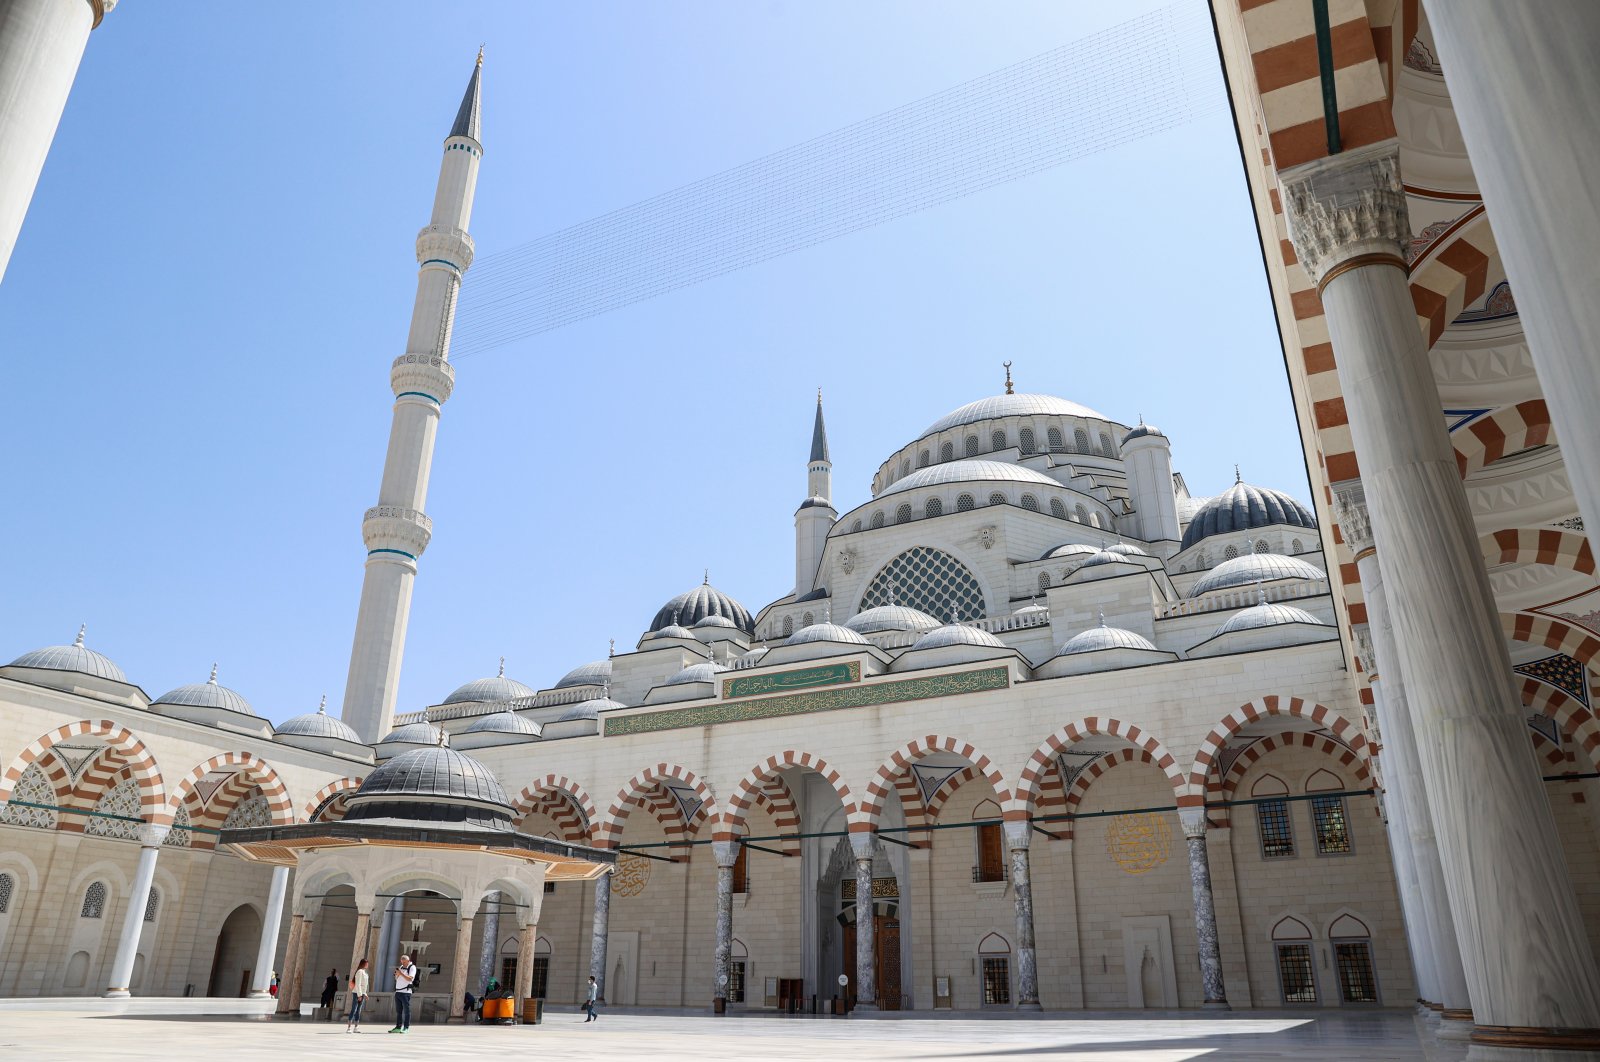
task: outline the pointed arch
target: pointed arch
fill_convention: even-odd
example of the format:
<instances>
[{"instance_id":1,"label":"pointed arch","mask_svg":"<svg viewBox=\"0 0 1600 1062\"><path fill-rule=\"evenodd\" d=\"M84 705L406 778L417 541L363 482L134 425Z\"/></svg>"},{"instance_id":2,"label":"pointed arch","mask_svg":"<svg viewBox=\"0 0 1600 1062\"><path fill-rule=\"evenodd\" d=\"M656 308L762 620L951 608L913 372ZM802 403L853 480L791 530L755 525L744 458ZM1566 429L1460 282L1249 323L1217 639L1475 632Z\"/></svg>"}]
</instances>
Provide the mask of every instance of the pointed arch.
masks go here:
<instances>
[{"instance_id":1,"label":"pointed arch","mask_svg":"<svg viewBox=\"0 0 1600 1062\"><path fill-rule=\"evenodd\" d=\"M895 776L907 770L916 760L938 753L952 753L965 759L989 779L1003 808L1013 799L1012 788L993 761L969 742L948 736L927 735L912 740L892 755L889 760L878 767L849 823L850 832L863 832L876 829L885 802L894 785Z\"/></svg>"},{"instance_id":2,"label":"pointed arch","mask_svg":"<svg viewBox=\"0 0 1600 1062\"><path fill-rule=\"evenodd\" d=\"M57 744L85 737L96 738L127 754L127 765L139 784L141 812L147 822L160 825L170 825L171 813L167 811L167 788L155 759L143 742L130 731L111 720L80 720L57 728L33 741L15 758L0 777L0 802L8 801L15 785L24 770Z\"/></svg>"},{"instance_id":3,"label":"pointed arch","mask_svg":"<svg viewBox=\"0 0 1600 1062\"><path fill-rule=\"evenodd\" d=\"M1540 564L1592 575L1596 574L1596 562L1586 535L1555 528L1508 528L1480 538L1479 545L1487 565Z\"/></svg>"},{"instance_id":4,"label":"pointed arch","mask_svg":"<svg viewBox=\"0 0 1600 1062\"><path fill-rule=\"evenodd\" d=\"M1594 670L1596 656L1600 654L1600 637L1580 626L1551 617L1533 613L1500 613L1502 630L1509 639L1554 649L1578 660L1588 669Z\"/></svg>"},{"instance_id":5,"label":"pointed arch","mask_svg":"<svg viewBox=\"0 0 1600 1062\"><path fill-rule=\"evenodd\" d=\"M251 753L243 752L227 752L213 756L187 773L174 789L165 809L167 823L184 802L186 792L194 788L199 781L215 771L227 771L234 776L229 782L242 784L247 781L260 788L267 801L273 822L278 825L290 825L297 821L292 801L284 784L274 768L270 764ZM216 798L223 791L219 789L208 804L207 817L214 815L217 808Z\"/></svg>"},{"instance_id":6,"label":"pointed arch","mask_svg":"<svg viewBox=\"0 0 1600 1062\"><path fill-rule=\"evenodd\" d=\"M1093 762L1076 776L1065 797L1065 812L1075 815L1093 782L1113 768L1126 763L1139 763L1159 767L1156 757L1149 751L1143 748L1127 747L1110 753ZM1062 839L1072 840L1075 830L1075 819L1066 819L1053 832Z\"/></svg>"},{"instance_id":7,"label":"pointed arch","mask_svg":"<svg viewBox=\"0 0 1600 1062\"><path fill-rule=\"evenodd\" d=\"M620 843L621 831L629 813L629 806L640 802L646 793L654 787L672 781L681 782L695 793L702 804L696 812L696 820L702 816L713 822L719 821L720 811L711 790L691 771L676 764L658 763L635 774L619 791L605 814L598 820L595 831L595 844L601 847L614 848Z\"/></svg>"},{"instance_id":8,"label":"pointed arch","mask_svg":"<svg viewBox=\"0 0 1600 1062\"><path fill-rule=\"evenodd\" d=\"M1007 808L1007 818L1025 819L1034 812L1058 753L1091 736L1115 737L1150 754L1152 761L1165 773L1181 805L1184 777L1178 762L1155 736L1134 725L1109 717L1091 716L1068 724L1051 734L1036 748L1023 768L1013 805Z\"/></svg>"},{"instance_id":9,"label":"pointed arch","mask_svg":"<svg viewBox=\"0 0 1600 1062\"><path fill-rule=\"evenodd\" d=\"M1409 267L1409 286L1419 325L1430 348L1437 342L1449 324L1504 276L1496 244L1483 204L1477 203L1439 232L1424 230L1432 241L1417 249Z\"/></svg>"},{"instance_id":10,"label":"pointed arch","mask_svg":"<svg viewBox=\"0 0 1600 1062\"><path fill-rule=\"evenodd\" d=\"M583 786L566 776L552 773L544 776L524 789L513 803L519 820L535 810L544 810L556 820L565 839L573 843L591 844L591 834L598 819L595 804Z\"/></svg>"},{"instance_id":11,"label":"pointed arch","mask_svg":"<svg viewBox=\"0 0 1600 1062\"><path fill-rule=\"evenodd\" d=\"M941 782L930 795L927 802L926 812L929 822L936 821L943 806L962 785L980 776L978 769L974 766L968 766Z\"/></svg>"},{"instance_id":12,"label":"pointed arch","mask_svg":"<svg viewBox=\"0 0 1600 1062\"><path fill-rule=\"evenodd\" d=\"M1305 748L1334 758L1340 766L1353 771L1361 786L1369 786L1373 780L1366 763L1348 746L1329 736L1306 731L1285 731L1278 734L1257 739L1243 749L1228 768L1214 794L1219 801L1232 801L1238 797L1238 788L1248 773L1264 758L1280 749ZM1208 815L1213 825L1226 826L1230 824L1232 808L1225 806L1208 808ZM1208 777L1208 792L1212 788ZM1289 793L1286 783L1284 793Z\"/></svg>"},{"instance_id":13,"label":"pointed arch","mask_svg":"<svg viewBox=\"0 0 1600 1062\"><path fill-rule=\"evenodd\" d=\"M1560 689L1532 677L1523 677L1519 692L1524 706L1549 718L1555 722L1562 735L1574 746L1584 752L1589 770L1600 770L1600 722L1580 701Z\"/></svg>"},{"instance_id":14,"label":"pointed arch","mask_svg":"<svg viewBox=\"0 0 1600 1062\"><path fill-rule=\"evenodd\" d=\"M821 776L838 796L845 809L847 816L853 812L855 806L850 788L839 773L820 757L793 749L785 749L764 759L744 775L734 788L714 829L714 838L720 840L733 840L747 831L744 814L755 799L755 794L769 779L780 778L782 769L791 768L813 772Z\"/></svg>"},{"instance_id":15,"label":"pointed arch","mask_svg":"<svg viewBox=\"0 0 1600 1062\"><path fill-rule=\"evenodd\" d=\"M319 811L323 809L324 805L337 795L358 789L364 778L346 777L329 783L321 788L305 805L302 815L302 821L309 822L315 821Z\"/></svg>"},{"instance_id":16,"label":"pointed arch","mask_svg":"<svg viewBox=\"0 0 1600 1062\"><path fill-rule=\"evenodd\" d=\"M1357 727L1329 708L1313 701L1287 694L1272 694L1246 703L1220 721L1200 744L1179 805L1196 806L1203 804L1213 766L1219 763L1229 738L1244 728L1270 715L1293 717L1330 731L1333 737L1365 761L1369 753L1367 740Z\"/></svg>"},{"instance_id":17,"label":"pointed arch","mask_svg":"<svg viewBox=\"0 0 1600 1062\"><path fill-rule=\"evenodd\" d=\"M1553 442L1554 436L1551 418L1543 399L1532 399L1510 406L1503 407L1473 421L1451 436L1459 472L1463 480L1476 471L1509 454Z\"/></svg>"}]
</instances>

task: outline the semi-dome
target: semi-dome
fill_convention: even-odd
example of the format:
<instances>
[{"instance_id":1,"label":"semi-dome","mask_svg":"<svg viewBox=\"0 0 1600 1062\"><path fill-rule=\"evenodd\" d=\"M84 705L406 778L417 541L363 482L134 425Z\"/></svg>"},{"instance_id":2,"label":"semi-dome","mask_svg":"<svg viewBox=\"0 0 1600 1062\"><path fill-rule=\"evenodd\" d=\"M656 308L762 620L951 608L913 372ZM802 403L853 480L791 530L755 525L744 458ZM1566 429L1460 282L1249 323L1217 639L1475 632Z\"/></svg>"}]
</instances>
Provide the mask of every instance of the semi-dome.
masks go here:
<instances>
[{"instance_id":1,"label":"semi-dome","mask_svg":"<svg viewBox=\"0 0 1600 1062\"><path fill-rule=\"evenodd\" d=\"M535 736L539 736L541 732L539 726L530 720L518 715L509 709L486 714L477 719L464 730L463 734L494 733Z\"/></svg>"},{"instance_id":2,"label":"semi-dome","mask_svg":"<svg viewBox=\"0 0 1600 1062\"><path fill-rule=\"evenodd\" d=\"M349 801L345 821L368 819L403 819L510 828L512 804L504 788L488 767L454 750L438 746L408 751L386 762L370 773Z\"/></svg>"},{"instance_id":3,"label":"semi-dome","mask_svg":"<svg viewBox=\"0 0 1600 1062\"><path fill-rule=\"evenodd\" d=\"M1103 620L1100 626L1090 628L1072 637L1060 647L1058 655L1066 656L1112 649L1131 649L1157 652L1157 647L1139 633L1120 628L1105 626Z\"/></svg>"},{"instance_id":4,"label":"semi-dome","mask_svg":"<svg viewBox=\"0 0 1600 1062\"><path fill-rule=\"evenodd\" d=\"M458 687L440 704L490 703L535 696L535 691L522 683L506 677L504 673L504 663L502 658L499 674L493 677L477 679Z\"/></svg>"},{"instance_id":5,"label":"semi-dome","mask_svg":"<svg viewBox=\"0 0 1600 1062\"><path fill-rule=\"evenodd\" d=\"M381 739L380 743L398 743L438 745L440 740L440 730L428 721L418 721L394 728Z\"/></svg>"},{"instance_id":6,"label":"semi-dome","mask_svg":"<svg viewBox=\"0 0 1600 1062\"><path fill-rule=\"evenodd\" d=\"M851 628L829 622L823 622L804 627L785 640L784 645L796 645L820 642L838 642L864 645L869 644L864 637Z\"/></svg>"},{"instance_id":7,"label":"semi-dome","mask_svg":"<svg viewBox=\"0 0 1600 1062\"><path fill-rule=\"evenodd\" d=\"M151 706L164 705L188 707L212 708L254 717L256 713L244 697L232 689L219 685L217 681L217 667L213 665L210 677L206 682L183 685L165 694L151 702Z\"/></svg>"},{"instance_id":8,"label":"semi-dome","mask_svg":"<svg viewBox=\"0 0 1600 1062\"><path fill-rule=\"evenodd\" d=\"M921 650L960 645L981 646L995 648L1005 648L1005 644L991 634L978 628L961 624L946 624L924 634L913 644L912 650Z\"/></svg>"},{"instance_id":9,"label":"semi-dome","mask_svg":"<svg viewBox=\"0 0 1600 1062\"><path fill-rule=\"evenodd\" d=\"M964 405L940 418L923 431L923 436L982 421L1015 416L1060 416L1107 420L1104 415L1087 407L1056 396L1037 394L1005 394L982 399Z\"/></svg>"},{"instance_id":10,"label":"semi-dome","mask_svg":"<svg viewBox=\"0 0 1600 1062\"><path fill-rule=\"evenodd\" d=\"M1215 633L1221 635L1238 631L1256 629L1287 624L1307 624L1321 626L1328 626L1311 613L1296 607L1273 603L1262 603L1235 613Z\"/></svg>"},{"instance_id":11,"label":"semi-dome","mask_svg":"<svg viewBox=\"0 0 1600 1062\"><path fill-rule=\"evenodd\" d=\"M276 737L285 737L329 738L362 744L361 738L356 731L341 720L328 716L325 711L326 696L315 712L307 713L293 717L275 728Z\"/></svg>"},{"instance_id":12,"label":"semi-dome","mask_svg":"<svg viewBox=\"0 0 1600 1062\"><path fill-rule=\"evenodd\" d=\"M939 626L941 621L922 611L904 606L888 605L866 609L847 621L844 626L861 635L886 632L927 631Z\"/></svg>"},{"instance_id":13,"label":"semi-dome","mask_svg":"<svg viewBox=\"0 0 1600 1062\"><path fill-rule=\"evenodd\" d=\"M1144 557L1149 555L1146 551L1139 547L1129 543L1120 543L1114 543L1105 547L1106 552L1121 554L1125 556L1135 556Z\"/></svg>"},{"instance_id":14,"label":"semi-dome","mask_svg":"<svg viewBox=\"0 0 1600 1062\"><path fill-rule=\"evenodd\" d=\"M606 697L588 699L570 707L557 716L552 722L565 722L597 719L600 712L624 708L624 704Z\"/></svg>"},{"instance_id":15,"label":"semi-dome","mask_svg":"<svg viewBox=\"0 0 1600 1062\"><path fill-rule=\"evenodd\" d=\"M709 661L689 665L667 680L667 685L675 685L700 682L716 682L715 675L730 670L727 666Z\"/></svg>"},{"instance_id":16,"label":"semi-dome","mask_svg":"<svg viewBox=\"0 0 1600 1062\"><path fill-rule=\"evenodd\" d=\"M887 486L876 496L880 498L893 494L914 489L963 482L1000 482L1021 483L1063 490L1063 484L1047 475L1025 466L983 459L961 459L921 468Z\"/></svg>"},{"instance_id":17,"label":"semi-dome","mask_svg":"<svg viewBox=\"0 0 1600 1062\"><path fill-rule=\"evenodd\" d=\"M1106 565L1131 565L1141 568L1126 553L1106 549L1102 549L1084 557L1079 564L1079 569Z\"/></svg>"},{"instance_id":18,"label":"semi-dome","mask_svg":"<svg viewBox=\"0 0 1600 1062\"><path fill-rule=\"evenodd\" d=\"M1322 580L1326 578L1325 573L1314 565L1294 557L1269 553L1248 553L1219 564L1194 584L1189 593L1189 597L1198 597L1209 592L1262 583L1293 579L1306 580Z\"/></svg>"},{"instance_id":19,"label":"semi-dome","mask_svg":"<svg viewBox=\"0 0 1600 1062\"><path fill-rule=\"evenodd\" d=\"M687 640L695 640L693 633L687 628L677 624L669 624L653 632L650 637L656 639L662 639L675 638Z\"/></svg>"},{"instance_id":20,"label":"semi-dome","mask_svg":"<svg viewBox=\"0 0 1600 1062\"><path fill-rule=\"evenodd\" d=\"M1314 530L1317 526L1313 511L1286 493L1237 481L1233 486L1221 494L1209 499L1195 511L1181 540L1180 552L1207 538L1226 533L1278 525L1296 526Z\"/></svg>"},{"instance_id":21,"label":"semi-dome","mask_svg":"<svg viewBox=\"0 0 1600 1062\"><path fill-rule=\"evenodd\" d=\"M26 653L11 662L10 667L17 667L76 672L120 683L127 683L126 675L119 666L103 655L86 648L84 644L86 625L81 627L74 642L70 645L49 646Z\"/></svg>"},{"instance_id":22,"label":"semi-dome","mask_svg":"<svg viewBox=\"0 0 1600 1062\"><path fill-rule=\"evenodd\" d=\"M1076 556L1087 556L1100 551L1099 547L1082 543L1067 543L1056 547L1044 554L1041 559L1057 559Z\"/></svg>"},{"instance_id":23,"label":"semi-dome","mask_svg":"<svg viewBox=\"0 0 1600 1062\"><path fill-rule=\"evenodd\" d=\"M612 673L612 661L608 658L580 665L564 675L555 685L556 689L585 685L602 685L610 681Z\"/></svg>"},{"instance_id":24,"label":"semi-dome","mask_svg":"<svg viewBox=\"0 0 1600 1062\"><path fill-rule=\"evenodd\" d=\"M650 627L650 631L659 631L670 625L693 625L710 615L725 616L746 633L754 633L753 617L745 607L733 598L712 586L708 579L703 584L672 598L659 609Z\"/></svg>"}]
</instances>

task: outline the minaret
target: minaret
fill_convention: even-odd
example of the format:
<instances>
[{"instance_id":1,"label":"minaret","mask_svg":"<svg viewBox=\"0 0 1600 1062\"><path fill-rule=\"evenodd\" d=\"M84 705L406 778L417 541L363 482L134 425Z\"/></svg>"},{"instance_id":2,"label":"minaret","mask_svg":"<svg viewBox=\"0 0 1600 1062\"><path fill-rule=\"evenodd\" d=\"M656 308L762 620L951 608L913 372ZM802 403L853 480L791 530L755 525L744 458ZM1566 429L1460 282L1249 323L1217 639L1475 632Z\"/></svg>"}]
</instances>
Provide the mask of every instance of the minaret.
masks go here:
<instances>
[{"instance_id":1,"label":"minaret","mask_svg":"<svg viewBox=\"0 0 1600 1062\"><path fill-rule=\"evenodd\" d=\"M367 742L376 741L391 729L417 562L430 540L432 523L423 511L441 406L452 393L454 373L447 356L461 277L472 261L475 247L467 231L481 156L481 83L482 49L444 149L431 220L417 237L418 283L406 352L393 362L390 381L395 398L390 436L377 505L365 512L361 531L368 554L341 717Z\"/></svg>"},{"instance_id":2,"label":"minaret","mask_svg":"<svg viewBox=\"0 0 1600 1062\"><path fill-rule=\"evenodd\" d=\"M831 505L831 471L823 413L821 392L819 388L808 468L808 498L802 503L795 516L796 540L796 578L795 595L800 596L810 592L817 577L828 534L837 519L837 513Z\"/></svg>"}]
</instances>

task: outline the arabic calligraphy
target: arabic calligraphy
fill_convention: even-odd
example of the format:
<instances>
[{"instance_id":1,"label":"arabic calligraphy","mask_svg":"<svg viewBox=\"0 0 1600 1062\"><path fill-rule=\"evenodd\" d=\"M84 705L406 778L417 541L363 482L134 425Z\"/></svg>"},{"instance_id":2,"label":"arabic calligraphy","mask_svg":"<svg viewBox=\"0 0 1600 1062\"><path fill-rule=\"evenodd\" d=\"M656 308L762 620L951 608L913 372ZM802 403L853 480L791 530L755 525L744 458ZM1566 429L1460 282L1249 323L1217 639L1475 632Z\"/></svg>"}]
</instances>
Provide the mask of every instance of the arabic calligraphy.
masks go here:
<instances>
[{"instance_id":1,"label":"arabic calligraphy","mask_svg":"<svg viewBox=\"0 0 1600 1062\"><path fill-rule=\"evenodd\" d=\"M612 889L613 893L625 897L636 896L645 890L651 875L650 860L630 853L623 853L618 856Z\"/></svg>"},{"instance_id":2,"label":"arabic calligraphy","mask_svg":"<svg viewBox=\"0 0 1600 1062\"><path fill-rule=\"evenodd\" d=\"M1134 875L1143 874L1165 863L1169 857L1171 846L1171 829L1163 813L1121 814L1110 819L1107 826L1106 843L1108 856L1123 872Z\"/></svg>"},{"instance_id":3,"label":"arabic calligraphy","mask_svg":"<svg viewBox=\"0 0 1600 1062\"><path fill-rule=\"evenodd\" d=\"M753 696L767 693L860 681L861 666L859 660L833 665L825 665L765 675L743 676L723 680L723 698L731 698Z\"/></svg>"}]
</instances>

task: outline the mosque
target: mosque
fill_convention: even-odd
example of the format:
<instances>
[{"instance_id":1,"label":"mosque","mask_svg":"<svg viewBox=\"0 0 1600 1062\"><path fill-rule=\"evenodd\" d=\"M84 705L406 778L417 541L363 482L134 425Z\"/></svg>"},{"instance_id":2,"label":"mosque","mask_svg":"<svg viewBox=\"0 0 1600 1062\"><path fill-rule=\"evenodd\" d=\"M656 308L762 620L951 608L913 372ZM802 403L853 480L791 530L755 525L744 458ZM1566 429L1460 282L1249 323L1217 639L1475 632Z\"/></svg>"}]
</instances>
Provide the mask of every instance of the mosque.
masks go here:
<instances>
[{"instance_id":1,"label":"mosque","mask_svg":"<svg viewBox=\"0 0 1600 1062\"><path fill-rule=\"evenodd\" d=\"M470 681L420 711L394 703L413 583L433 528L424 510L433 443L455 378L447 356L456 292L474 252L467 225L483 149L481 55L446 143L432 215L418 239L419 287L407 346L390 368L395 414L377 502L362 518L368 560L340 717L322 707L274 727L217 676L151 698L86 638L18 655L0 674L0 995L262 995L278 971L282 1011L354 956L422 955L424 1014L453 1015L449 996L492 975L554 1002L574 1003L592 973L611 1006L940 1011L1418 1007L1442 1039L1471 1040L1475 1058L1600 1057L1600 863L1596 850L1600 731L1591 712L1600 591L1584 521L1600 499L1593 406L1600 377L1576 337L1600 338L1593 300L1562 300L1555 271L1583 242L1504 192L1537 198L1589 145L1533 174L1496 115L1517 91L1501 34L1568 63L1576 34L1447 4L1217 0L1212 8L1310 466L1311 498L1238 481L1217 497L1192 497L1161 429L1012 385L936 418L881 462L865 499L836 499L820 393L801 481L797 441L793 591L753 610L707 580L662 604L631 647L527 684L503 673ZM510 823L549 866L531 878L456 873L422 855L386 877L263 866L246 840L328 835L392 806L395 792L422 806L400 828L426 833L428 815ZM1556 117L1523 118L1518 143L1542 143ZM1597 31L1593 9L1551 3Z\"/></svg>"}]
</instances>

